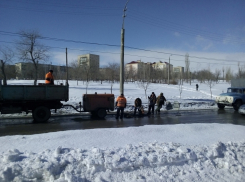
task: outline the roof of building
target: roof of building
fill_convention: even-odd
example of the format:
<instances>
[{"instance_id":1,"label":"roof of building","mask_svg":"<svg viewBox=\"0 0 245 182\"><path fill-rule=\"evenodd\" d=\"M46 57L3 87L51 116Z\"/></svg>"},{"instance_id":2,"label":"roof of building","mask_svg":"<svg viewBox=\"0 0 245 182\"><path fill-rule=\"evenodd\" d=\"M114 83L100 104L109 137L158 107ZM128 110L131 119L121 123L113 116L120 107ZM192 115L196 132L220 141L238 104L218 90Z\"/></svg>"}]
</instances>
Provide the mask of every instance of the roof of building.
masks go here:
<instances>
[{"instance_id":1,"label":"roof of building","mask_svg":"<svg viewBox=\"0 0 245 182\"><path fill-rule=\"evenodd\" d=\"M142 61L132 61L129 63L126 64L137 64L141 62Z\"/></svg>"}]
</instances>

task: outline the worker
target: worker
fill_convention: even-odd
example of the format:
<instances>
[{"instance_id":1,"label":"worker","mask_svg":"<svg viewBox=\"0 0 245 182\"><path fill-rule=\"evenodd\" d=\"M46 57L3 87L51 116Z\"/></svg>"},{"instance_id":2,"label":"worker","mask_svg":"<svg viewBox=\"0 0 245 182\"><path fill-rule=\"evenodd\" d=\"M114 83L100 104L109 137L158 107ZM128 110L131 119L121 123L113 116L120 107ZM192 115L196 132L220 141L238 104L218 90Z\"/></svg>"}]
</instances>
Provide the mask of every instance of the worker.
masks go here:
<instances>
[{"instance_id":1,"label":"worker","mask_svg":"<svg viewBox=\"0 0 245 182\"><path fill-rule=\"evenodd\" d=\"M55 85L54 84L54 79L53 74L53 70L48 70L50 71L46 74L45 79L45 84Z\"/></svg>"},{"instance_id":2,"label":"worker","mask_svg":"<svg viewBox=\"0 0 245 182\"><path fill-rule=\"evenodd\" d=\"M124 98L124 94L122 94L116 99L116 103L117 109L116 119L118 119L120 115L120 119L122 119L124 114L124 109L126 106L126 101L127 103L125 96Z\"/></svg>"},{"instance_id":3,"label":"worker","mask_svg":"<svg viewBox=\"0 0 245 182\"><path fill-rule=\"evenodd\" d=\"M152 93L149 98L149 95L148 98L149 100L148 113L146 114L150 115L152 111L153 116L154 114L154 110L156 102L156 96L154 92L152 92Z\"/></svg>"},{"instance_id":4,"label":"worker","mask_svg":"<svg viewBox=\"0 0 245 182\"><path fill-rule=\"evenodd\" d=\"M136 98L135 100L134 109L134 117L136 114L137 109L139 112L139 116L140 116L144 113L141 111L144 111L142 107L142 100L140 98Z\"/></svg>"},{"instance_id":5,"label":"worker","mask_svg":"<svg viewBox=\"0 0 245 182\"><path fill-rule=\"evenodd\" d=\"M166 99L163 95L163 93L159 93L161 94L157 97L157 102L156 100L157 106L156 113L160 113L160 109L162 108L162 104L163 106L165 101L166 103Z\"/></svg>"}]
</instances>

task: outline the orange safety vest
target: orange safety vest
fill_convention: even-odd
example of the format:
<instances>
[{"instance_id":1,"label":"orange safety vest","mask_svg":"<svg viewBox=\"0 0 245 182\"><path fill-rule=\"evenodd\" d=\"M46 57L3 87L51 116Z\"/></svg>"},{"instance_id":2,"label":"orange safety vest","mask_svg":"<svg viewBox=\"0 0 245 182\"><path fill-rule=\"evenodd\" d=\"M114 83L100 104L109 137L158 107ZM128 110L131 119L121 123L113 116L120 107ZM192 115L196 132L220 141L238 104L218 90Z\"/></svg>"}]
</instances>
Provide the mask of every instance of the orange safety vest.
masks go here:
<instances>
[{"instance_id":1,"label":"orange safety vest","mask_svg":"<svg viewBox=\"0 0 245 182\"><path fill-rule=\"evenodd\" d=\"M120 107L126 107L126 98L123 96L119 96L116 101L117 102L117 106Z\"/></svg>"},{"instance_id":2,"label":"orange safety vest","mask_svg":"<svg viewBox=\"0 0 245 182\"><path fill-rule=\"evenodd\" d=\"M45 77L45 83L48 84L53 84L54 82L54 78L51 72L48 72Z\"/></svg>"}]
</instances>

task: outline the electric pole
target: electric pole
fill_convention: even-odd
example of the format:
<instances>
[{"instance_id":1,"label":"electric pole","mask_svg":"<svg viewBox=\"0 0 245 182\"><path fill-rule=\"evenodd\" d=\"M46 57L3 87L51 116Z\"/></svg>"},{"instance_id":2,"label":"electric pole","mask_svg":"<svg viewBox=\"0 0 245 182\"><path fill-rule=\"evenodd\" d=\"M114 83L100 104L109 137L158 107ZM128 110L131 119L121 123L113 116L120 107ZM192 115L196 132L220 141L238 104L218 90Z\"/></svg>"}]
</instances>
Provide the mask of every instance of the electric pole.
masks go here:
<instances>
[{"instance_id":1,"label":"electric pole","mask_svg":"<svg viewBox=\"0 0 245 182\"><path fill-rule=\"evenodd\" d=\"M170 58L171 54L169 57L168 72L168 86L170 82Z\"/></svg>"},{"instance_id":2,"label":"electric pole","mask_svg":"<svg viewBox=\"0 0 245 182\"><path fill-rule=\"evenodd\" d=\"M121 57L120 72L120 94L124 94L124 36L125 32L124 27L124 18L126 17L126 13L125 15L127 8L128 7L126 7L129 1L130 0L128 0L125 5L124 9L123 10L123 22L121 32Z\"/></svg>"}]
</instances>

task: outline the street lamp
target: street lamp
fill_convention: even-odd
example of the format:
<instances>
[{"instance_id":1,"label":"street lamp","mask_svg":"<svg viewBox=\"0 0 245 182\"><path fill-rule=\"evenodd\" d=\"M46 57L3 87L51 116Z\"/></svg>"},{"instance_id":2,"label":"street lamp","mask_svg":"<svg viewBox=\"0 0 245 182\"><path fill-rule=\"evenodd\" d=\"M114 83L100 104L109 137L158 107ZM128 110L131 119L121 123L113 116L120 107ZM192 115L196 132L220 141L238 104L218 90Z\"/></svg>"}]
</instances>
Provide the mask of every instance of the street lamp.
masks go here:
<instances>
[{"instance_id":1,"label":"street lamp","mask_svg":"<svg viewBox=\"0 0 245 182\"><path fill-rule=\"evenodd\" d=\"M124 32L125 34L124 25L124 19L126 16L125 11L126 13L127 8L128 7L126 7L129 1L130 0L128 0L125 5L124 9L123 10L124 14L123 15L123 22L121 32L121 57L120 72L120 93L123 94L124 92Z\"/></svg>"},{"instance_id":2,"label":"street lamp","mask_svg":"<svg viewBox=\"0 0 245 182\"><path fill-rule=\"evenodd\" d=\"M169 61L168 70L168 86L170 82L170 56L172 56L172 53L169 57Z\"/></svg>"}]
</instances>

